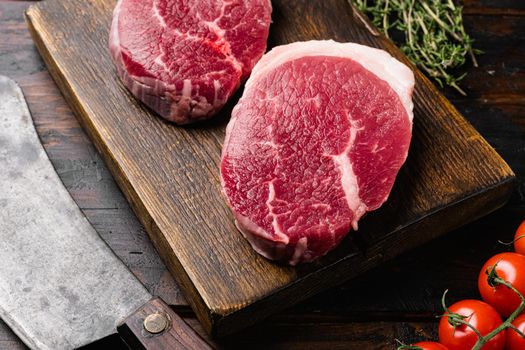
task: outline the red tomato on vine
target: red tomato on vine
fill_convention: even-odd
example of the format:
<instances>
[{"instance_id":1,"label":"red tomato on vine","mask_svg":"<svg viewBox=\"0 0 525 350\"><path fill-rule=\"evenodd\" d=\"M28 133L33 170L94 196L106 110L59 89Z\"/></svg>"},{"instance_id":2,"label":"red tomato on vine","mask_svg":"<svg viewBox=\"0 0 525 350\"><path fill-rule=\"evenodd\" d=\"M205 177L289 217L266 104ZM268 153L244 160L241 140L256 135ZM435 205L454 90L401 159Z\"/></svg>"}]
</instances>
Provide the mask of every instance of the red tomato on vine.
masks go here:
<instances>
[{"instance_id":1,"label":"red tomato on vine","mask_svg":"<svg viewBox=\"0 0 525 350\"><path fill-rule=\"evenodd\" d=\"M420 348L422 350L449 350L447 347L439 343L435 342L419 342L413 345L416 346Z\"/></svg>"},{"instance_id":2,"label":"red tomato on vine","mask_svg":"<svg viewBox=\"0 0 525 350\"><path fill-rule=\"evenodd\" d=\"M503 317L507 317L519 306L521 301L519 297L515 292L504 285L492 284L489 277L486 272L491 270L496 266L495 270L498 277L510 283L521 294L525 295L525 256L514 253L502 253L494 256L485 263L480 272L478 280L478 286L483 300L493 306L499 313Z\"/></svg>"},{"instance_id":3,"label":"red tomato on vine","mask_svg":"<svg viewBox=\"0 0 525 350\"><path fill-rule=\"evenodd\" d=\"M463 321L467 322L478 330L483 337L495 329L502 323L502 319L496 310L488 304L477 300L464 300L456 303L449 307L449 312L463 316ZM478 340L478 337L474 330L463 324L455 325L451 324L448 316L443 316L439 323L439 342L444 345L450 350L471 350ZM505 336L506 330L499 333L482 347L483 350L503 350L505 347Z\"/></svg>"}]
</instances>

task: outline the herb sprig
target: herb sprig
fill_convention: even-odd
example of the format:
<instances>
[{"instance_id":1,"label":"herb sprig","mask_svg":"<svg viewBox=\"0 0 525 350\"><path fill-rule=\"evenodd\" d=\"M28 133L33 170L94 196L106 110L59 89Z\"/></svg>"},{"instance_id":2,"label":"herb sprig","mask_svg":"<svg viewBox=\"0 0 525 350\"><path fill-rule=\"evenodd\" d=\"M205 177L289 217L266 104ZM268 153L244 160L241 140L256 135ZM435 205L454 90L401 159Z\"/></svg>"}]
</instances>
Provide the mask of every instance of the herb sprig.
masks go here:
<instances>
[{"instance_id":1,"label":"herb sprig","mask_svg":"<svg viewBox=\"0 0 525 350\"><path fill-rule=\"evenodd\" d=\"M467 94L459 87L459 83L467 73L456 74L456 69L462 66L468 56L476 68L478 66L475 55L482 52L473 48L473 41L466 32L463 24L462 7L455 4L452 0L352 0L359 10L370 16L373 23L389 38L394 31L402 32L404 36L404 42L400 43L402 51L408 56L410 60L422 69L442 87L446 84L454 88L463 95Z\"/></svg>"}]
</instances>

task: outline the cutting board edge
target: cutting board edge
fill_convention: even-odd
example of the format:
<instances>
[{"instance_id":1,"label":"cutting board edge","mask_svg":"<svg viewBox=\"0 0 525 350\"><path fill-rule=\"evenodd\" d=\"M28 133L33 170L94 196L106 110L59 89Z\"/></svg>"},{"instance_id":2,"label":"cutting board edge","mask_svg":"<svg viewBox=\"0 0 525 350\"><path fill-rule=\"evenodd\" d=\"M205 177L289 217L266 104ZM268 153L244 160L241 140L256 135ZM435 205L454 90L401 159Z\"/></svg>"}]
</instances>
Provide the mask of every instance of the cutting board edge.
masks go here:
<instances>
[{"instance_id":1,"label":"cutting board edge","mask_svg":"<svg viewBox=\"0 0 525 350\"><path fill-rule=\"evenodd\" d=\"M227 314L218 314L210 310L210 315L207 320L211 320L212 326L212 336L220 338L230 335L258 322L275 313L328 289L344 283L356 277L361 273L372 269L383 263L401 255L436 238L446 235L447 233L464 225L479 219L504 206L510 198L516 186L516 177L512 174L492 186L480 191L439 209L415 221L394 232L398 233L404 231L406 236L409 232L417 233L420 227L424 227L430 217L437 222L442 222L441 217L446 217L448 212L465 208L470 212L464 215L469 221L460 221L442 228L430 236L419 236L425 238L414 242L403 251L390 256L381 252L377 252L372 249L363 255L347 256L322 269L298 279L292 283L285 286L271 294L252 303L243 308ZM346 269L353 269L347 265L355 266L352 259L359 258L364 259L364 269L355 271L336 281L328 281L320 278L316 283L322 287L306 291L303 285L307 285L319 275L323 275L326 269L336 270L340 272L331 274L338 276L344 275ZM473 199L482 200L479 206L470 205ZM301 290L292 298L286 294ZM289 300L281 305L275 306L281 300ZM394 235L392 234L384 238L387 240ZM255 318L254 308L258 308ZM293 303L288 301L293 298Z\"/></svg>"}]
</instances>

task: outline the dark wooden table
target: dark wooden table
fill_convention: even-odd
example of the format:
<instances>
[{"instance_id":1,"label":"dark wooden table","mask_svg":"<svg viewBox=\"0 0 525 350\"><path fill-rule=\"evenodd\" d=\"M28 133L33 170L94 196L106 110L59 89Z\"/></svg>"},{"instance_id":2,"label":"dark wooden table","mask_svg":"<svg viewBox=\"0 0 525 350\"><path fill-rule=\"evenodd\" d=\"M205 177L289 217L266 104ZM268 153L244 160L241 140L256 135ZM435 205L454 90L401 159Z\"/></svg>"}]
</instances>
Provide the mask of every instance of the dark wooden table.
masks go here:
<instances>
[{"instance_id":1,"label":"dark wooden table","mask_svg":"<svg viewBox=\"0 0 525 350\"><path fill-rule=\"evenodd\" d=\"M476 40L476 47L485 52L479 59L480 68L467 67L469 73L462 85L469 94L466 98L446 89L447 96L492 145L496 148L517 174L519 185L508 205L494 213L400 258L355 280L317 296L254 327L219 342L220 348L289 349L394 349L396 338L408 342L437 337L435 316L441 312L439 299L445 289L450 289L450 301L466 298L479 298L476 286L477 275L483 262L494 253L506 250L497 240L511 240L515 228L525 217L525 3L520 0L464 0L466 28ZM174 281L158 257L143 228L137 220L91 143L83 132L45 68L31 40L22 16L30 1L0 1L0 74L14 78L22 86L42 141L59 175L89 220L122 260L126 263L151 292L164 298L198 331L202 331ZM24 345L4 324L0 322L0 349L25 349ZM121 348L117 337L102 340L116 349Z\"/></svg>"}]
</instances>

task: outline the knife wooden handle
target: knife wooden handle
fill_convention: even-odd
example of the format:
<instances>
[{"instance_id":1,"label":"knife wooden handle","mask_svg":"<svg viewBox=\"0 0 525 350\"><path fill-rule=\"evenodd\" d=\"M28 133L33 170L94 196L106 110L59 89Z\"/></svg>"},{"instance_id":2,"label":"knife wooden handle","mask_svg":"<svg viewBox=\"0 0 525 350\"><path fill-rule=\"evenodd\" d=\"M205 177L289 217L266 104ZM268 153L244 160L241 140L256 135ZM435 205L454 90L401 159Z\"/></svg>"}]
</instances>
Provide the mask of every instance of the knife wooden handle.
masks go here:
<instances>
[{"instance_id":1,"label":"knife wooden handle","mask_svg":"<svg viewBox=\"0 0 525 350\"><path fill-rule=\"evenodd\" d=\"M166 304L162 299L155 297L134 313L126 318L117 328L118 333L130 348L134 350L157 350L172 349L181 350L214 349L207 343Z\"/></svg>"}]
</instances>

